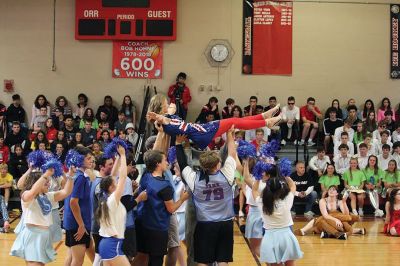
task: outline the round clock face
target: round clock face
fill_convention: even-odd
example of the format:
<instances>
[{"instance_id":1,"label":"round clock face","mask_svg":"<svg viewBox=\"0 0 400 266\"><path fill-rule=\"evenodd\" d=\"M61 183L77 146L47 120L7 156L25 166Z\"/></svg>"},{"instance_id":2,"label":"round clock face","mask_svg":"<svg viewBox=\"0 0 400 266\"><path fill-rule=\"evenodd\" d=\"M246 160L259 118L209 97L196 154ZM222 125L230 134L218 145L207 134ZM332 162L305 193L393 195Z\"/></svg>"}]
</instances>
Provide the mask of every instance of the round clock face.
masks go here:
<instances>
[{"instance_id":1,"label":"round clock face","mask_svg":"<svg viewBox=\"0 0 400 266\"><path fill-rule=\"evenodd\" d=\"M225 45L221 44L217 44L212 47L210 52L211 54L212 59L216 61L217 62L222 62L227 58L229 54L229 50L228 49Z\"/></svg>"}]
</instances>

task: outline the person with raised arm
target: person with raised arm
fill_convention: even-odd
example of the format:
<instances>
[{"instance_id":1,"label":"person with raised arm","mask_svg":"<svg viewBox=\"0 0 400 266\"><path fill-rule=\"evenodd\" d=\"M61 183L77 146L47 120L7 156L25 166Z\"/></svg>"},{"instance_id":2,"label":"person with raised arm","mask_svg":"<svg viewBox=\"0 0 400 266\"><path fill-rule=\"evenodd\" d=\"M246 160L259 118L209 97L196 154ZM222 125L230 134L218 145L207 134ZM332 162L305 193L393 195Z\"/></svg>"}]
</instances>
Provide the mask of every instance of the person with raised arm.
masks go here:
<instances>
[{"instance_id":1,"label":"person with raised arm","mask_svg":"<svg viewBox=\"0 0 400 266\"><path fill-rule=\"evenodd\" d=\"M291 211L296 190L296 185L290 177L280 178L275 170L268 182L268 186L266 186L260 195L259 188L260 180L256 180L252 187L253 197L255 198L262 213L263 220L263 224L265 231L261 244L260 253L260 262L272 265L294 265L296 260L303 257L303 253L300 248L299 244L291 229L293 225Z\"/></svg>"},{"instance_id":2,"label":"person with raised arm","mask_svg":"<svg viewBox=\"0 0 400 266\"><path fill-rule=\"evenodd\" d=\"M192 193L195 205L197 222L194 235L194 261L203 266L216 262L220 265L228 265L228 263L233 261L233 220L234 216L233 203L233 194L232 187L234 184L236 165L236 148L234 140L234 128L232 125L227 134L227 144L228 155L222 168L221 157L216 151L207 151L200 155L200 161L201 171L197 171L188 166L187 164L182 145L186 137L179 135L176 139L177 158L179 166L182 171L182 176Z\"/></svg>"},{"instance_id":3,"label":"person with raised arm","mask_svg":"<svg viewBox=\"0 0 400 266\"><path fill-rule=\"evenodd\" d=\"M55 260L56 252L52 246L52 239L50 227L53 225L52 208L53 204L64 199L70 195L73 189L73 182L72 177L74 174L74 169L71 167L67 178L64 174L64 180L67 179L64 188L58 191L53 192L49 192L50 179L54 174L54 169L50 167L45 173L35 170L30 170L25 174L24 179L20 184L22 187L21 202L23 213L22 225L15 241L11 249L10 255L22 258L28 266L32 265L44 265Z\"/></svg>"},{"instance_id":4,"label":"person with raised arm","mask_svg":"<svg viewBox=\"0 0 400 266\"><path fill-rule=\"evenodd\" d=\"M117 151L119 155L119 166L118 183L115 176L108 176L101 179L100 183L101 195L95 215L96 219L100 225L99 233L102 238L100 241L99 250L99 254L105 266L110 265L124 265L129 266L130 263L125 255L122 251L122 245L124 238L126 218L127 211L125 207L121 202L121 198L124 191L125 182L127 177L127 168L125 150L122 146L118 146ZM145 200L147 196L144 190L137 199L136 206L139 201Z\"/></svg>"}]
</instances>

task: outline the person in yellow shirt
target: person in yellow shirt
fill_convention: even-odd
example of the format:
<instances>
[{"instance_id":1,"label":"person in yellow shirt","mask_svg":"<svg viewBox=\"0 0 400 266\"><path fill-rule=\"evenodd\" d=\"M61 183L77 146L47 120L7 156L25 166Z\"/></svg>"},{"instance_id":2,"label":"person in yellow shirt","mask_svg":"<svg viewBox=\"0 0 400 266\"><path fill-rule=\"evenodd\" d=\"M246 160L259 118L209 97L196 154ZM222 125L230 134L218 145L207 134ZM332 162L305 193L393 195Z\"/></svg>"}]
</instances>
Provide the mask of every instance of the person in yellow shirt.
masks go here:
<instances>
[{"instance_id":1,"label":"person in yellow shirt","mask_svg":"<svg viewBox=\"0 0 400 266\"><path fill-rule=\"evenodd\" d=\"M5 199L5 204L7 208L8 206L8 202L9 200L12 187L13 177L9 172L8 174L8 168L7 164L0 164L0 191L1 195L3 195Z\"/></svg>"}]
</instances>

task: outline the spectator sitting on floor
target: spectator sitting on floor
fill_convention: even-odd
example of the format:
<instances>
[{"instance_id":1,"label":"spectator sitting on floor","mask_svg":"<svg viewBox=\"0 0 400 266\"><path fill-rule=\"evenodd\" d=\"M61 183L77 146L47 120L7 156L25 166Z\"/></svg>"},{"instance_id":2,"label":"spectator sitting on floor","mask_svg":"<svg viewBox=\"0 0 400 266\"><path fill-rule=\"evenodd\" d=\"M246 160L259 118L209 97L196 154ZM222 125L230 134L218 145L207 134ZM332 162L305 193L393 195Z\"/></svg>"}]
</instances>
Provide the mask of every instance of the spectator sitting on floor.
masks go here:
<instances>
[{"instance_id":1,"label":"spectator sitting on floor","mask_svg":"<svg viewBox=\"0 0 400 266\"><path fill-rule=\"evenodd\" d=\"M310 175L306 173L305 168L305 163L299 160L296 164L296 171L291 174L290 176L296 185L296 189L294 203L299 202L306 202L305 210L304 211L304 215L309 217L313 217L314 213L312 212L312 208L317 198L317 193L314 189L314 180ZM291 211L293 216L296 214L294 204Z\"/></svg>"}]
</instances>

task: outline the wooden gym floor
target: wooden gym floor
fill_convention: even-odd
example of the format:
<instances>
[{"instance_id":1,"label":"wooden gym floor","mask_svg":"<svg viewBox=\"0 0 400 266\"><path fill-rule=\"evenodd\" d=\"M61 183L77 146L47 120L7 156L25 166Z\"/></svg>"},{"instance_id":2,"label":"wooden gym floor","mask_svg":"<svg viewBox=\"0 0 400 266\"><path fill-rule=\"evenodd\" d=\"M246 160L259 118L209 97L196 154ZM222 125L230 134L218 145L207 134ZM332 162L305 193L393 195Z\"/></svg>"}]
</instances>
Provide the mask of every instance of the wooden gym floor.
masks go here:
<instances>
[{"instance_id":1,"label":"wooden gym floor","mask_svg":"<svg viewBox=\"0 0 400 266\"><path fill-rule=\"evenodd\" d=\"M297 261L296 265L317 265L330 266L361 265L365 266L374 265L400 265L400 238L388 237L381 233L384 224L382 219L376 219L372 217L364 217L361 222L356 223L355 227L365 227L367 230L367 235L363 236L351 236L348 240L324 239L320 239L319 236L313 235L298 237L301 248L304 253L303 259ZM243 265L247 266L260 265L258 261L253 256L248 246L237 225L235 223L234 250L234 262L229 265ZM0 265L25 265L24 260L9 256L9 252L15 238L12 232L7 234L0 234ZM66 251L63 240L55 245L58 254L56 261L47 265L62 265L65 257ZM294 229L301 227L307 222L304 218L299 217L295 221ZM20 219L15 219L12 223L12 228L15 228ZM91 265L88 258L86 256L84 265L87 266Z\"/></svg>"}]
</instances>

